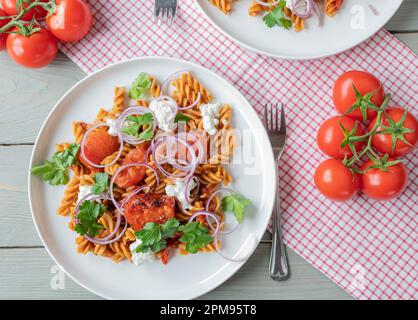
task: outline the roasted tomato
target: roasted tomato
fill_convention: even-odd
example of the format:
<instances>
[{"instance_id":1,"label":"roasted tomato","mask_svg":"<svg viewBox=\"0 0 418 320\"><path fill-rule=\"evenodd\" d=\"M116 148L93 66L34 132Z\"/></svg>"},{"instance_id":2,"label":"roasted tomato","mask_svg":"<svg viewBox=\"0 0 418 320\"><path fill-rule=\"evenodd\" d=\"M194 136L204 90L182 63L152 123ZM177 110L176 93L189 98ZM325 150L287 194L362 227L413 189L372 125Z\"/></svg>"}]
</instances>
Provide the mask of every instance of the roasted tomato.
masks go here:
<instances>
[{"instance_id":1,"label":"roasted tomato","mask_svg":"<svg viewBox=\"0 0 418 320\"><path fill-rule=\"evenodd\" d=\"M138 194L129 199L125 207L125 216L128 222L135 231L138 231L142 229L146 223L153 222L161 224L165 223L169 219L174 218L175 212L175 198L169 196L151 193L147 193L145 194Z\"/></svg>"},{"instance_id":2,"label":"roasted tomato","mask_svg":"<svg viewBox=\"0 0 418 320\"><path fill-rule=\"evenodd\" d=\"M115 183L121 188L128 188L141 182L145 178L147 167L132 166L121 171L115 179ZM148 149L149 145L148 143L143 143L139 145L134 149L130 150L124 159L122 164L126 164L138 162L141 163L146 161L145 157Z\"/></svg>"},{"instance_id":3,"label":"roasted tomato","mask_svg":"<svg viewBox=\"0 0 418 320\"><path fill-rule=\"evenodd\" d=\"M356 120L348 117L335 116L324 121L319 128L317 136L317 142L318 146L323 153L331 157L342 159L351 157L353 153L348 144L346 144L349 137L360 136L364 135L364 132ZM358 153L362 148L364 146L364 142L353 142L353 146ZM340 146L344 143L343 147Z\"/></svg>"},{"instance_id":4,"label":"roasted tomato","mask_svg":"<svg viewBox=\"0 0 418 320\"><path fill-rule=\"evenodd\" d=\"M91 132L90 132L85 141L84 148L84 153L86 158L91 162L95 164L99 164L108 156L119 150L120 145L117 137L108 134L107 130L100 128ZM90 167L89 163L83 157L79 151L78 159L84 166Z\"/></svg>"},{"instance_id":5,"label":"roasted tomato","mask_svg":"<svg viewBox=\"0 0 418 320\"><path fill-rule=\"evenodd\" d=\"M315 171L314 180L315 184L320 192L328 198L335 201L346 201L354 197L358 192L360 188L360 181L358 175L350 171L350 169L345 166L341 160L337 159L327 159L320 164Z\"/></svg>"},{"instance_id":6,"label":"roasted tomato","mask_svg":"<svg viewBox=\"0 0 418 320\"><path fill-rule=\"evenodd\" d=\"M371 102L378 107L380 107L384 101L385 95L383 87L380 81L370 73L362 71L349 71L342 74L336 81L333 88L333 99L334 105L337 111L342 114L345 114L354 104L359 103L360 105L354 109L354 110L347 114L349 116L359 120L370 120L375 116L377 112L369 108L365 108L367 102ZM358 93L362 96L361 102L357 96L353 86L357 89ZM360 108L363 108L366 114L366 119L364 119ZM371 93L371 98L366 96Z\"/></svg>"},{"instance_id":7,"label":"roasted tomato","mask_svg":"<svg viewBox=\"0 0 418 320\"><path fill-rule=\"evenodd\" d=\"M361 167L364 172L361 176L362 191L369 197L376 200L390 200L400 195L406 188L408 180L408 173L406 168L403 163L398 163L387 167L383 170L379 168L368 168L374 165L373 160L369 160ZM393 161L393 158L390 158L386 161Z\"/></svg>"},{"instance_id":8,"label":"roasted tomato","mask_svg":"<svg viewBox=\"0 0 418 320\"><path fill-rule=\"evenodd\" d=\"M382 153L394 156L402 156L411 152L418 144L418 120L410 113L400 107L395 107L386 110L386 116L384 112L382 119L382 126L376 130L383 133L374 135L372 139L372 146ZM377 118L374 118L369 126L369 131L371 131L375 125Z\"/></svg>"}]
</instances>

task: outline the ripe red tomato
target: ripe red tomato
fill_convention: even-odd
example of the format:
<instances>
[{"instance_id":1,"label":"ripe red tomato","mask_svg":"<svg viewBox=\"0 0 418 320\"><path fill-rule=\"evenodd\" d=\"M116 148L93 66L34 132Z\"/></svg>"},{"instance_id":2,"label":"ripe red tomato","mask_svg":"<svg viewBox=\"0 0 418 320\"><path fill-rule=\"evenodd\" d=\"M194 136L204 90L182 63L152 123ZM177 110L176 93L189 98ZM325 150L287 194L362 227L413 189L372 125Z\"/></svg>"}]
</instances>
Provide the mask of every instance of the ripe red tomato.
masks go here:
<instances>
[{"instance_id":1,"label":"ripe red tomato","mask_svg":"<svg viewBox=\"0 0 418 320\"><path fill-rule=\"evenodd\" d=\"M351 157L353 153L348 144L341 148L341 145L348 136L360 136L364 135L364 132L356 120L348 117L335 116L324 121L319 128L317 136L317 142L318 146L323 153L331 157L342 159L346 156L347 158ZM364 142L358 142L353 143L354 148L358 153L363 148ZM340 124L349 132L348 134L343 131ZM354 132L356 125L356 121L358 126Z\"/></svg>"},{"instance_id":2,"label":"ripe red tomato","mask_svg":"<svg viewBox=\"0 0 418 320\"><path fill-rule=\"evenodd\" d=\"M7 39L8 34L6 33L1 33L0 36L0 51L6 49L6 45ZM3 20L0 20L0 28L6 25L10 20L11 19L7 19ZM6 15L8 14L4 11L0 9L0 17L8 16Z\"/></svg>"},{"instance_id":3,"label":"ripe red tomato","mask_svg":"<svg viewBox=\"0 0 418 320\"><path fill-rule=\"evenodd\" d=\"M402 156L411 152L418 144L418 121L412 114L408 112L405 114L406 110L400 107L395 107L385 110L388 116L395 124L395 128L390 130L388 133L377 134L373 136L372 141L373 147L382 153L394 156ZM383 130L388 130L389 122L385 114L382 115L382 124L384 128L380 127L376 130L380 131ZM376 124L377 118L374 118L368 127L370 132ZM392 141L394 136L396 139L395 146L393 150ZM405 119L402 122L402 118L406 115ZM401 139L405 139L408 143L407 143Z\"/></svg>"},{"instance_id":4,"label":"ripe red tomato","mask_svg":"<svg viewBox=\"0 0 418 320\"><path fill-rule=\"evenodd\" d=\"M319 191L328 198L335 201L346 201L354 197L358 192L360 188L360 182L358 174L354 173L342 163L339 159L332 158L324 161L317 167L314 176L314 182Z\"/></svg>"},{"instance_id":5,"label":"ripe red tomato","mask_svg":"<svg viewBox=\"0 0 418 320\"><path fill-rule=\"evenodd\" d=\"M30 10L22 16L21 20L27 21L31 21L34 17L38 20L44 19L47 14L47 11L40 6L36 6ZM1 5L3 9L7 14L12 16L16 15L21 12L20 9L18 13L16 6L16 0L0 0ZM30 3L34 2L34 0L26 0L24 1L23 2L23 8L27 8ZM48 2L48 0L39 0L42 2Z\"/></svg>"},{"instance_id":6,"label":"ripe red tomato","mask_svg":"<svg viewBox=\"0 0 418 320\"><path fill-rule=\"evenodd\" d=\"M119 150L120 145L117 136L112 136L105 130L99 128L89 133L85 140L84 147L84 154L87 159L91 162L95 164L99 164L108 156ZM90 167L90 164L85 160L80 151L78 155L78 159L84 166Z\"/></svg>"},{"instance_id":7,"label":"ripe red tomato","mask_svg":"<svg viewBox=\"0 0 418 320\"><path fill-rule=\"evenodd\" d=\"M362 71L349 71L342 74L336 81L333 88L333 100L335 108L339 113L343 114L349 110L358 100L354 91L353 86L354 85L358 91L363 97L371 92L376 91L370 99L372 103L379 107L380 107L384 100L385 96L383 86L379 80L370 73ZM360 120L364 120L359 107L348 114L351 117ZM376 110L367 109L367 119L373 118L376 114Z\"/></svg>"},{"instance_id":8,"label":"ripe red tomato","mask_svg":"<svg viewBox=\"0 0 418 320\"><path fill-rule=\"evenodd\" d=\"M387 167L387 171L383 171L382 169L374 168L367 170L365 169L374 164L372 160L368 160L362 167L362 171L366 170L361 176L362 191L369 197L376 200L390 200L400 195L406 188L408 180L408 173L404 164L400 163ZM393 159L389 158L388 161L392 161Z\"/></svg>"},{"instance_id":9,"label":"ripe red tomato","mask_svg":"<svg viewBox=\"0 0 418 320\"><path fill-rule=\"evenodd\" d=\"M9 34L7 41L7 50L10 57L17 63L29 68L39 68L48 65L56 56L58 49L56 40L48 30L41 28L41 30L28 36L15 33ZM18 32L18 29L14 30Z\"/></svg>"},{"instance_id":10,"label":"ripe red tomato","mask_svg":"<svg viewBox=\"0 0 418 320\"><path fill-rule=\"evenodd\" d=\"M75 42L80 40L88 33L92 25L93 18L90 8L83 0L56 0L56 11L50 16L46 20L49 29L55 37L64 42Z\"/></svg>"},{"instance_id":11,"label":"ripe red tomato","mask_svg":"<svg viewBox=\"0 0 418 320\"><path fill-rule=\"evenodd\" d=\"M137 184L138 184L145 178L147 169L146 167L132 166L121 171L115 179L115 183L121 188L128 188ZM146 159L145 159L149 145L149 143L143 143L138 145L135 149L130 150L124 159L122 163L123 164L135 163L139 163L146 162Z\"/></svg>"}]
</instances>

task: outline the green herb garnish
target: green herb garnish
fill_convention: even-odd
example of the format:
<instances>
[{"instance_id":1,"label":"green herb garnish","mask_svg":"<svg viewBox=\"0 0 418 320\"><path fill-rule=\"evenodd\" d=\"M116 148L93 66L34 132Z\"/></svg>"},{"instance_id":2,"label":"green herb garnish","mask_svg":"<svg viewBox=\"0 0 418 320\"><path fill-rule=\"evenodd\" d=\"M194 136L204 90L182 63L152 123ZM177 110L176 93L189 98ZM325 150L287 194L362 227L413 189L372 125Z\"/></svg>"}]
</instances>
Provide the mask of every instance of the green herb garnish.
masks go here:
<instances>
[{"instance_id":1,"label":"green herb garnish","mask_svg":"<svg viewBox=\"0 0 418 320\"><path fill-rule=\"evenodd\" d=\"M68 183L69 179L68 175L67 168L71 166L76 162L79 145L74 143L75 144L71 144L69 148L61 152L56 152L52 157L50 161L48 160L43 161L40 165L32 167L31 170L31 174L36 175L41 177L41 179L47 182L51 185L64 185Z\"/></svg>"},{"instance_id":2,"label":"green herb garnish","mask_svg":"<svg viewBox=\"0 0 418 320\"><path fill-rule=\"evenodd\" d=\"M151 86L151 81L147 73L140 73L132 84L130 89L129 92L129 97L132 99L143 99L146 95Z\"/></svg>"},{"instance_id":3,"label":"green herb garnish","mask_svg":"<svg viewBox=\"0 0 418 320\"><path fill-rule=\"evenodd\" d=\"M185 225L181 225L178 230L183 233L179 240L186 245L186 250L190 253L197 253L199 249L203 248L207 245L213 241L213 237L209 235L209 229L204 226L198 222L190 222Z\"/></svg>"},{"instance_id":4,"label":"green herb garnish","mask_svg":"<svg viewBox=\"0 0 418 320\"><path fill-rule=\"evenodd\" d=\"M75 227L75 231L81 235L85 235L86 234L91 237L95 237L99 234L100 230L104 229L103 225L97 222L97 219L101 217L102 214L106 211L106 207L102 204L95 201L85 200L79 207L79 211L77 217L79 222Z\"/></svg>"},{"instance_id":5,"label":"green herb garnish","mask_svg":"<svg viewBox=\"0 0 418 320\"><path fill-rule=\"evenodd\" d=\"M148 141L152 139L154 133L152 129L153 117L153 113L149 112L142 115L134 116L129 116L124 119L128 122L127 126L122 128L121 131L126 134L140 139L146 141ZM148 125L147 130L141 131L143 125Z\"/></svg>"},{"instance_id":6,"label":"green herb garnish","mask_svg":"<svg viewBox=\"0 0 418 320\"><path fill-rule=\"evenodd\" d=\"M263 20L267 27L271 28L276 25L285 29L288 30L292 27L292 21L286 18L283 12L283 8L287 5L285 0L281 0L280 2L275 9L263 17Z\"/></svg>"},{"instance_id":7,"label":"green herb garnish","mask_svg":"<svg viewBox=\"0 0 418 320\"><path fill-rule=\"evenodd\" d=\"M185 122L187 122L192 119L191 118L182 113L177 113L175 117L174 122L177 123L182 121Z\"/></svg>"},{"instance_id":8,"label":"green herb garnish","mask_svg":"<svg viewBox=\"0 0 418 320\"><path fill-rule=\"evenodd\" d=\"M154 253L155 253L160 251L166 247L166 239L173 237L176 233L178 229L180 224L177 219L168 219L164 224L160 224L153 222L146 223L143 229L135 233L137 239L141 240L141 244L135 248L135 253L152 251Z\"/></svg>"},{"instance_id":9,"label":"green herb garnish","mask_svg":"<svg viewBox=\"0 0 418 320\"><path fill-rule=\"evenodd\" d=\"M234 193L223 198L222 201L222 210L225 212L233 212L235 217L239 223L242 223L243 219L243 215L245 207L252 203L251 202L251 201L243 196L239 194Z\"/></svg>"},{"instance_id":10,"label":"green herb garnish","mask_svg":"<svg viewBox=\"0 0 418 320\"><path fill-rule=\"evenodd\" d=\"M108 190L109 182L109 177L108 173L104 172L105 173L96 173L94 177L95 183L92 187L92 192L97 195L104 192Z\"/></svg>"}]
</instances>

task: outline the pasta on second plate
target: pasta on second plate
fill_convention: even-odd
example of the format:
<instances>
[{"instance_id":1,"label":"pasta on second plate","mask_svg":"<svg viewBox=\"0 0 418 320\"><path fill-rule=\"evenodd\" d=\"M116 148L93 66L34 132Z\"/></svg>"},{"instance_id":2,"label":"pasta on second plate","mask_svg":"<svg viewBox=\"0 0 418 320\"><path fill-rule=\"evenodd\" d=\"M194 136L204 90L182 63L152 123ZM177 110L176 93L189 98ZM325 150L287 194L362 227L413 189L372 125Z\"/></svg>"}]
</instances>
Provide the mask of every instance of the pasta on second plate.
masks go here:
<instances>
[{"instance_id":1,"label":"pasta on second plate","mask_svg":"<svg viewBox=\"0 0 418 320\"><path fill-rule=\"evenodd\" d=\"M311 19L314 15L317 17L319 26L323 24L324 15L332 17L341 9L344 0L252 0L248 8L248 14L251 16L263 16L263 20L267 27L279 26L288 29L292 28L297 32L302 31L306 26L306 20ZM225 14L230 14L233 9L234 3L243 0L207 0L212 4L222 11Z\"/></svg>"},{"instance_id":2,"label":"pasta on second plate","mask_svg":"<svg viewBox=\"0 0 418 320\"><path fill-rule=\"evenodd\" d=\"M182 254L216 251L228 260L237 261L221 252L220 235L233 232L242 221L244 209L251 201L225 186L233 180L226 167L232 157L235 142L231 123L232 105L214 102L210 92L189 71L180 71L171 76L160 86L156 77L141 72L129 88L115 86L112 109L100 108L95 119L90 122L74 121L72 126L73 142L58 143L53 157L32 168L32 173L52 185L67 185L57 211L58 215L70 217L69 227L78 234L75 240L77 251L82 254L92 253L96 255L110 258L117 263L125 259L138 264L159 258L165 265L175 250ZM236 226L226 226L224 214L233 214L236 219ZM70 178L67 172L67 167L72 174Z\"/></svg>"}]
</instances>

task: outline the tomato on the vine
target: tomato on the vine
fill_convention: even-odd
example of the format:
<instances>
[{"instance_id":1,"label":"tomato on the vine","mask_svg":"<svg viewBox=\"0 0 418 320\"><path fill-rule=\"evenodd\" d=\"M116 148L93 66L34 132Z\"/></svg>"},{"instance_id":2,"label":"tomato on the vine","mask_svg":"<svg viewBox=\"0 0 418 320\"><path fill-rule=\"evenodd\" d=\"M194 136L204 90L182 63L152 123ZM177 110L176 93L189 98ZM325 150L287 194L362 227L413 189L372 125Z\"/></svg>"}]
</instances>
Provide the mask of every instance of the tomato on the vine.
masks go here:
<instances>
[{"instance_id":1,"label":"tomato on the vine","mask_svg":"<svg viewBox=\"0 0 418 320\"><path fill-rule=\"evenodd\" d=\"M47 11L43 8L41 6L37 6L31 9L22 16L21 20L27 21L31 21L34 18L38 20L44 19L47 15ZM7 15L14 16L20 13L22 11L17 9L17 0L0 0L1 5L3 9L7 14ZM22 1L23 7L23 8L27 8L34 0L24 0L26 1ZM47 0L39 0L39 1L47 3L49 1Z\"/></svg>"},{"instance_id":2,"label":"tomato on the vine","mask_svg":"<svg viewBox=\"0 0 418 320\"><path fill-rule=\"evenodd\" d=\"M397 106L397 107L387 109L385 113L382 116L382 125L377 128L377 132L383 132L373 135L372 140L372 146L382 153L394 156L402 156L411 152L418 144L418 121L413 115L403 108ZM369 131L371 131L375 125L377 120L375 117L369 125Z\"/></svg>"},{"instance_id":3,"label":"tomato on the vine","mask_svg":"<svg viewBox=\"0 0 418 320\"><path fill-rule=\"evenodd\" d=\"M26 67L39 68L48 65L56 56L58 49L56 40L48 30L44 28L39 28L41 29L27 36L19 33L19 29L15 28L13 33L9 34L7 41L7 50L10 57L16 62Z\"/></svg>"},{"instance_id":4,"label":"tomato on the vine","mask_svg":"<svg viewBox=\"0 0 418 320\"><path fill-rule=\"evenodd\" d=\"M363 147L365 143L361 141L353 142L348 141L350 137L358 137L364 135L364 131L360 126L357 121L351 118L338 116L331 117L323 122L320 127L317 134L317 142L318 146L323 153L331 157L342 159L351 157L353 154L353 149L357 154Z\"/></svg>"},{"instance_id":5,"label":"tomato on the vine","mask_svg":"<svg viewBox=\"0 0 418 320\"><path fill-rule=\"evenodd\" d=\"M335 201L346 201L354 197L358 192L360 188L360 181L358 175L345 166L341 160L333 158L321 162L315 171L314 178L315 184L319 191L328 198Z\"/></svg>"},{"instance_id":6,"label":"tomato on the vine","mask_svg":"<svg viewBox=\"0 0 418 320\"><path fill-rule=\"evenodd\" d=\"M83 38L89 31L92 25L93 18L90 8L83 0L56 0L56 9L54 13L46 19L47 25L49 29L55 37L64 42L75 42Z\"/></svg>"},{"instance_id":7,"label":"tomato on the vine","mask_svg":"<svg viewBox=\"0 0 418 320\"><path fill-rule=\"evenodd\" d=\"M373 110L373 105L376 107L380 107L385 98L383 86L377 78L368 72L360 71L349 71L342 74L336 81L333 88L333 99L334 105L337 111L342 114L346 114L351 117L360 120L365 120L373 118L376 114L376 110Z\"/></svg>"},{"instance_id":8,"label":"tomato on the vine","mask_svg":"<svg viewBox=\"0 0 418 320\"><path fill-rule=\"evenodd\" d=\"M385 166L384 164L383 168L374 168L376 162L369 160L363 164L362 168L363 172L361 175L361 179L362 191L369 197L376 200L390 200L400 195L405 190L408 180L408 173L406 168L402 162L397 162L396 164ZM389 158L385 160L389 162L396 160L392 158Z\"/></svg>"},{"instance_id":9,"label":"tomato on the vine","mask_svg":"<svg viewBox=\"0 0 418 320\"><path fill-rule=\"evenodd\" d=\"M0 51L6 49L6 43L8 34L6 33L0 33ZM0 20L0 28L1 28L7 24L8 22L9 24L10 19L4 19ZM7 13L0 9L0 17L4 17L7 16Z\"/></svg>"}]
</instances>

